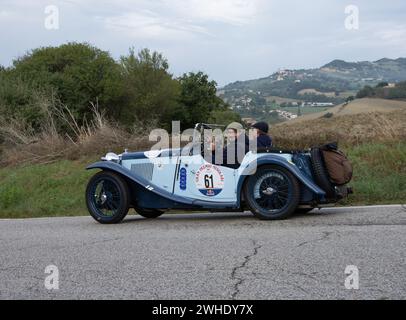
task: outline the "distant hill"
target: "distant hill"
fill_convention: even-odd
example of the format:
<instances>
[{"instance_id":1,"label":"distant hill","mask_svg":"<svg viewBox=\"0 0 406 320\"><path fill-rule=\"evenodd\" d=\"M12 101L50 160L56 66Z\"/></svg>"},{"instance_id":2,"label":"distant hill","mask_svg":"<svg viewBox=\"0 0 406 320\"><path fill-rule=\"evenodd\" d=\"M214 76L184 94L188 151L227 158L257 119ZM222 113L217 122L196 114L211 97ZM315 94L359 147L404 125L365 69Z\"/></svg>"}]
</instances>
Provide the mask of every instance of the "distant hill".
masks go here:
<instances>
[{"instance_id":1,"label":"distant hill","mask_svg":"<svg viewBox=\"0 0 406 320\"><path fill-rule=\"evenodd\" d=\"M355 96L357 92L365 86L374 86L382 82L394 83L406 80L406 58L390 59L385 58L372 62L367 61L355 62L348 62L341 60L334 60L316 69L281 70L264 78L231 83L222 88L219 95L224 99L235 109L244 115L248 115L252 111L256 112L260 109L273 103L278 105L280 101L295 101L289 103L332 103L336 105L342 103L350 96Z\"/></svg>"},{"instance_id":2,"label":"distant hill","mask_svg":"<svg viewBox=\"0 0 406 320\"><path fill-rule=\"evenodd\" d=\"M386 58L384 58L374 62L363 61L365 62L348 62L341 60L335 60L321 67L320 70L329 73L344 73L346 77L358 79L372 78L378 80L393 82L397 82L405 80L406 72L406 58L399 58L394 60Z\"/></svg>"}]
</instances>

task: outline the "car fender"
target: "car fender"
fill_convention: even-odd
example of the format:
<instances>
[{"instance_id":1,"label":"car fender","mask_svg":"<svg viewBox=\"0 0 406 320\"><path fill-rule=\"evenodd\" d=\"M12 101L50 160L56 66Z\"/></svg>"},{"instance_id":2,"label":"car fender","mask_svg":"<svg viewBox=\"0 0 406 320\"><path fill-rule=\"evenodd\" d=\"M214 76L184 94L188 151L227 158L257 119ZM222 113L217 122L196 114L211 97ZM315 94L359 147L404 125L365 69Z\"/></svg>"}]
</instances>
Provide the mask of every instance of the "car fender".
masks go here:
<instances>
[{"instance_id":1,"label":"car fender","mask_svg":"<svg viewBox=\"0 0 406 320\"><path fill-rule=\"evenodd\" d=\"M244 183L249 176L255 173L257 168L263 165L270 165L268 164L278 165L288 170L306 187L315 194L316 194L318 199L323 200L326 194L324 190L323 190L317 185L306 175L292 162L281 156L274 154L270 154L268 155L262 156L255 159L246 164L240 173L237 185L237 189L238 203L240 203L242 190Z\"/></svg>"}]
</instances>

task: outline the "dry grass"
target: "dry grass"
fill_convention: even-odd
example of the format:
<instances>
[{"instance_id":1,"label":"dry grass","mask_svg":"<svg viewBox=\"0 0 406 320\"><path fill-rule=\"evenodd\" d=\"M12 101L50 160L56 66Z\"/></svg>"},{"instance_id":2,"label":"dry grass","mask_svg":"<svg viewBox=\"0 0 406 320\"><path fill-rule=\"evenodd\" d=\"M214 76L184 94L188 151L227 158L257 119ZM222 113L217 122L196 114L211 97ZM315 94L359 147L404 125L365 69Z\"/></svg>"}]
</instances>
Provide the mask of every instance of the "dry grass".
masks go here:
<instances>
[{"instance_id":1,"label":"dry grass","mask_svg":"<svg viewBox=\"0 0 406 320\"><path fill-rule=\"evenodd\" d=\"M108 151L122 152L125 148L136 150L149 148L151 144L145 134L153 124L141 124L134 126L133 130L125 130L118 125L106 119L103 113L99 111L97 105L92 104L93 118L81 126L69 109L65 106L54 107L48 104L46 111L46 118L40 132L36 132L29 126L17 120L0 118L0 132L3 142L0 150L1 154L0 166L17 165L24 165L36 163L43 164L51 163L61 159L75 160L81 158L95 155L99 156ZM57 128L56 122L64 125L71 134L61 133Z\"/></svg>"},{"instance_id":2,"label":"dry grass","mask_svg":"<svg viewBox=\"0 0 406 320\"><path fill-rule=\"evenodd\" d=\"M40 132L34 130L29 126L17 120L0 118L0 135L3 142L0 146L0 166L16 165L37 163L42 164L51 163L60 159L75 160L85 157L98 157L109 151L122 152L126 147L130 150L148 150L155 142L148 141L148 134L152 129L157 127L157 123L139 123L131 130L125 130L117 124L107 120L103 113L98 109L97 104L91 106L93 111L93 118L81 125L67 107L62 105L56 107L49 103L44 103L44 113L46 117ZM350 114L336 113L330 118L321 117L304 121L291 121L276 125L270 131L276 146L283 148L298 148L302 149L332 141L337 141L342 145L359 145L363 143L397 142L406 140L406 108L402 108L396 111L386 112L369 112ZM64 130L57 130L62 123ZM71 134L60 133L67 131Z\"/></svg>"},{"instance_id":3,"label":"dry grass","mask_svg":"<svg viewBox=\"0 0 406 320\"><path fill-rule=\"evenodd\" d=\"M406 101L394 100L375 98L365 98L361 99L357 99L348 103L341 104L334 107L328 108L326 111L306 114L293 120L289 121L289 124L294 124L298 122L302 122L322 118L326 113L331 113L335 116L354 115L359 114L363 114L373 112L382 112L382 113L406 110Z\"/></svg>"},{"instance_id":4,"label":"dry grass","mask_svg":"<svg viewBox=\"0 0 406 320\"><path fill-rule=\"evenodd\" d=\"M406 140L406 109L400 111L381 113L383 112L374 112L350 115L334 116L331 118L322 118L292 123L285 123L274 126L271 131L275 144L280 147L291 148L306 148L328 142L337 141L341 144L350 145L374 142L394 142Z\"/></svg>"}]
</instances>

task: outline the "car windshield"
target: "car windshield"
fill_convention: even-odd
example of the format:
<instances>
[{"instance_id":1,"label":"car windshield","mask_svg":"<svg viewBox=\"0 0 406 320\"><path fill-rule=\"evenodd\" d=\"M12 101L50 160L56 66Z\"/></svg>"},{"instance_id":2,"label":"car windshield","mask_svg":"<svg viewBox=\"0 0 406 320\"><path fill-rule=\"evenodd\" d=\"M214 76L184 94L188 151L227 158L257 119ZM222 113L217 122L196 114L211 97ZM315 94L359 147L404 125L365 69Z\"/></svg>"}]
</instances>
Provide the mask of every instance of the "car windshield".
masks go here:
<instances>
[{"instance_id":1,"label":"car windshield","mask_svg":"<svg viewBox=\"0 0 406 320\"><path fill-rule=\"evenodd\" d=\"M205 130L213 130L213 131L217 129L223 130L225 126L224 125L214 124L197 123L195 126L193 133L193 138L192 143L191 143L184 147L182 153L185 154L198 154L202 152L203 151L203 147L204 137ZM206 146L210 145L210 141L206 141Z\"/></svg>"}]
</instances>

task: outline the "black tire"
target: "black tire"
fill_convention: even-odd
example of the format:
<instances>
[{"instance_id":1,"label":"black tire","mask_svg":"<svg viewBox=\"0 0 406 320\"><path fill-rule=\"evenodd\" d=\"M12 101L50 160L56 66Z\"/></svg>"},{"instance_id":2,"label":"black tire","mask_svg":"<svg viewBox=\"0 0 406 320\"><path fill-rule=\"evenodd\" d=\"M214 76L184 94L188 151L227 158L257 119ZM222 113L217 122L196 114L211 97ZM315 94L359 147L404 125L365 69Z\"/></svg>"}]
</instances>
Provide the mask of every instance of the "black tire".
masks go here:
<instances>
[{"instance_id":1,"label":"black tire","mask_svg":"<svg viewBox=\"0 0 406 320\"><path fill-rule=\"evenodd\" d=\"M154 209L148 209L134 208L135 211L140 215L145 218L149 219L153 219L157 218L163 214L165 212L160 210Z\"/></svg>"},{"instance_id":2,"label":"black tire","mask_svg":"<svg viewBox=\"0 0 406 320\"><path fill-rule=\"evenodd\" d=\"M129 200L129 194L128 187L124 179L120 176L112 172L107 171L103 171L94 175L89 182L86 189L86 202L89 213L97 222L104 224L115 224L121 222L128 213L130 201Z\"/></svg>"},{"instance_id":3,"label":"black tire","mask_svg":"<svg viewBox=\"0 0 406 320\"><path fill-rule=\"evenodd\" d=\"M244 197L249 208L256 217L262 220L275 220L287 218L294 213L299 203L300 197L300 187L298 182L291 172L284 168L276 165L266 165L258 168L255 174L248 177L244 187ZM269 191L269 195L264 193Z\"/></svg>"},{"instance_id":4,"label":"black tire","mask_svg":"<svg viewBox=\"0 0 406 320\"><path fill-rule=\"evenodd\" d=\"M330 181L324 162L321 152L319 148L311 148L311 160L314 177L316 182L319 187L323 189L326 193L326 197L330 199L335 198L335 190L334 186Z\"/></svg>"}]
</instances>

